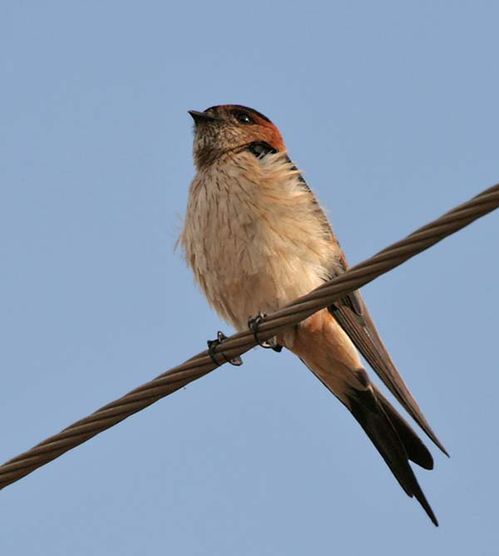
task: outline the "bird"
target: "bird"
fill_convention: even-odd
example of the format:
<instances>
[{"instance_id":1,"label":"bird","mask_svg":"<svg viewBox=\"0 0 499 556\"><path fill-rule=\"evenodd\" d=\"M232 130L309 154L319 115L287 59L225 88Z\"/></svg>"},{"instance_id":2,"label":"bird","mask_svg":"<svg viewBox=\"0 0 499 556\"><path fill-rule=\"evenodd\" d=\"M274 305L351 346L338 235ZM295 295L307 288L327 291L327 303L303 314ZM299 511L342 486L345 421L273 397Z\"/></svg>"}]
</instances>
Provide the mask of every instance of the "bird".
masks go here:
<instances>
[{"instance_id":1,"label":"bird","mask_svg":"<svg viewBox=\"0 0 499 556\"><path fill-rule=\"evenodd\" d=\"M273 312L346 271L348 263L324 210L287 151L281 132L269 118L252 108L235 104L225 104L210 107L203 111L189 110L194 122L193 156L196 172L190 186L186 212L179 240L185 259L208 302L220 317L239 331L247 330L248 322L254 331L259 316ZM432 429L399 373L383 343L359 291L355 291L328 307L317 312L297 325L286 330L264 347L284 348L295 354L322 383L351 413L365 432L407 495L416 498L434 525L438 527L438 521L419 484L410 461L427 470L433 469L433 457L421 439L369 377L362 363L360 353L395 398L437 447L448 456L447 451Z\"/></svg>"}]
</instances>

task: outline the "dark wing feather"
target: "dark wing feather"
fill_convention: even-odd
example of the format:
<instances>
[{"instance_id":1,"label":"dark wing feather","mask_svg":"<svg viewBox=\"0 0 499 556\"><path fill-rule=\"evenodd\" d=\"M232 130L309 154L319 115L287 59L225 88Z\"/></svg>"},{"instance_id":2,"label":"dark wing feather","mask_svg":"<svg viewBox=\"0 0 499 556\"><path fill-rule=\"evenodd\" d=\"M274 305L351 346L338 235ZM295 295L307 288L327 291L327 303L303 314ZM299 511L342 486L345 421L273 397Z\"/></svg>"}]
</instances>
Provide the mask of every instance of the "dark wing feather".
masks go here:
<instances>
[{"instance_id":1,"label":"dark wing feather","mask_svg":"<svg viewBox=\"0 0 499 556\"><path fill-rule=\"evenodd\" d=\"M355 291L328 309L373 369L396 398L433 442L448 456L446 449L436 436L397 370L380 337L359 292ZM299 178L303 187L310 192L316 206L317 215L322 221L325 235L330 238L332 243L338 243L334 233L323 211L317 202L303 176L300 173ZM349 268L347 262L342 253L340 258L334 262L331 272L333 277ZM289 158L289 162L293 164Z\"/></svg>"},{"instance_id":2,"label":"dark wing feather","mask_svg":"<svg viewBox=\"0 0 499 556\"><path fill-rule=\"evenodd\" d=\"M359 292L355 292L344 299L329 307L329 311L340 325L369 364L396 398L433 442L448 456L448 453L433 431L415 400L408 389L385 348Z\"/></svg>"}]
</instances>

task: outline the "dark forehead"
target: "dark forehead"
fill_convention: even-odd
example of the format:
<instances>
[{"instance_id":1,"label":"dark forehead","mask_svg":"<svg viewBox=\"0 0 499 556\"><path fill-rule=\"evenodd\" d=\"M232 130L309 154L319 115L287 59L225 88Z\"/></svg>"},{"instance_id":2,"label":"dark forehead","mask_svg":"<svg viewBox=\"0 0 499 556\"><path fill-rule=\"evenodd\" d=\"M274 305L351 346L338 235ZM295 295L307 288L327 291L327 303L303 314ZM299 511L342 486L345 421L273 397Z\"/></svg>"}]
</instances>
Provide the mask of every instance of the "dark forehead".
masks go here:
<instances>
[{"instance_id":1,"label":"dark forehead","mask_svg":"<svg viewBox=\"0 0 499 556\"><path fill-rule=\"evenodd\" d=\"M235 104L227 104L225 105L218 105L207 108L205 112L211 111L216 113L219 112L230 112L235 110L239 110L247 112L256 116L270 123L271 123L271 120L263 114L252 108L241 105Z\"/></svg>"}]
</instances>

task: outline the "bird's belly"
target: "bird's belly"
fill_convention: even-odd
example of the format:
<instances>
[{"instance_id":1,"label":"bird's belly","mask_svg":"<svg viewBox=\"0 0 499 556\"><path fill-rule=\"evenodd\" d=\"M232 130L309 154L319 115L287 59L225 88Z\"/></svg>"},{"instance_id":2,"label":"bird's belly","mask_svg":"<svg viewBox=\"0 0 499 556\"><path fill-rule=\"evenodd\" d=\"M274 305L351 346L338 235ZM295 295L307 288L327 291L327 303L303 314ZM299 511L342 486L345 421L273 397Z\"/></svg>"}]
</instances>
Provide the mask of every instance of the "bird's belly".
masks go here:
<instances>
[{"instance_id":1,"label":"bird's belly","mask_svg":"<svg viewBox=\"0 0 499 556\"><path fill-rule=\"evenodd\" d=\"M209 302L220 315L240 330L246 329L248 318L260 312L270 313L317 287L329 276L339 249L324 217L311 193L303 185L288 161L275 161L274 166L264 167L263 163L249 159L255 166L251 172L245 171L242 164L230 164L228 168L215 166L199 180L193 182L187 216L181 240L189 263Z\"/></svg>"},{"instance_id":2,"label":"bird's belly","mask_svg":"<svg viewBox=\"0 0 499 556\"><path fill-rule=\"evenodd\" d=\"M213 269L217 269L216 278L211 289L207 294L211 303L218 312L239 330L245 329L249 318L260 312L272 313L296 298L309 292L320 285L324 279L324 270L319 261L315 261L313 254L305 243L301 244L295 241L291 244L290 239L282 236L260 224L258 232L249 231L248 227L237 230L232 229L226 238L219 238L225 248L223 254L225 262L222 266L214 260L208 265ZM234 242L234 236L239 238Z\"/></svg>"}]
</instances>

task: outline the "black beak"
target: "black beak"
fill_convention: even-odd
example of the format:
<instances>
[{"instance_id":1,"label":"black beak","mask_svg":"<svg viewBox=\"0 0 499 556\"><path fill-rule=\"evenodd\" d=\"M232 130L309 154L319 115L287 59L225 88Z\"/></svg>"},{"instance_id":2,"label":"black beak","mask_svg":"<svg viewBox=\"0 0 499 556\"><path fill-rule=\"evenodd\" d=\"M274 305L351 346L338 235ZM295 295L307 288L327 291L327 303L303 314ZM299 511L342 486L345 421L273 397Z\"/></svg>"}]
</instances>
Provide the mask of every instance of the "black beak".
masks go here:
<instances>
[{"instance_id":1,"label":"black beak","mask_svg":"<svg viewBox=\"0 0 499 556\"><path fill-rule=\"evenodd\" d=\"M205 122L207 123L216 121L219 119L214 116L206 112L202 112L194 110L189 110L188 113L190 114L194 121L196 125L200 123Z\"/></svg>"}]
</instances>

